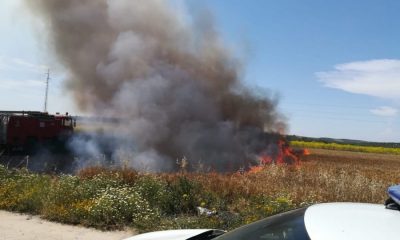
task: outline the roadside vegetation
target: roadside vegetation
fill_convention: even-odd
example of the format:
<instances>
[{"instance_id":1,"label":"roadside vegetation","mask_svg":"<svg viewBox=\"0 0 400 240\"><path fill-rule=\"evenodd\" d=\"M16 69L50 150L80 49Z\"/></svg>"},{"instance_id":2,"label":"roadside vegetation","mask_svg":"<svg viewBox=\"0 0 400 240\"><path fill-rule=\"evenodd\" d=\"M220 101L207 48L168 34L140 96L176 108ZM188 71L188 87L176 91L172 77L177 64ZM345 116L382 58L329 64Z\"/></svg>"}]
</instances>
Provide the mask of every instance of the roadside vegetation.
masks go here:
<instances>
[{"instance_id":1,"label":"roadside vegetation","mask_svg":"<svg viewBox=\"0 0 400 240\"><path fill-rule=\"evenodd\" d=\"M386 187L400 182L400 156L386 154L376 155L364 153L356 155L350 152L323 150L311 150L311 155L305 157L299 166L280 166L274 165L266 166L261 172L240 174L196 173L152 174L141 174L129 169L108 169L100 167L94 167L81 170L77 175L60 175L38 174L23 170L10 170L0 165L0 209L41 215L45 219L71 224L76 224L103 229L119 229L132 226L142 232L156 230L186 228L215 228L230 229L281 212L320 202L340 201L382 203L386 198ZM210 209L210 216L199 214L197 207Z\"/></svg>"},{"instance_id":2,"label":"roadside vegetation","mask_svg":"<svg viewBox=\"0 0 400 240\"><path fill-rule=\"evenodd\" d=\"M295 147L304 148L324 149L335 150L347 151L360 152L370 153L391 154L395 154L400 155L400 148L396 147L392 147L370 146L365 146L349 144L331 143L319 142L311 141L313 142L303 141L291 141L291 146Z\"/></svg>"}]
</instances>

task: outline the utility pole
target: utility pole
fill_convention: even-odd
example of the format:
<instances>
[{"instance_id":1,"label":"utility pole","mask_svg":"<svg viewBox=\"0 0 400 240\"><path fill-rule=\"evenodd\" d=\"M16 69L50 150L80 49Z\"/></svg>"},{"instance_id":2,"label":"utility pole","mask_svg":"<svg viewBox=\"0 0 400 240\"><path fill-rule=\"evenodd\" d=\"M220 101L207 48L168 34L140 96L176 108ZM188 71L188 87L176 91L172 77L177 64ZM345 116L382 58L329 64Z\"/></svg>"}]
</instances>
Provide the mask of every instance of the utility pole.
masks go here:
<instances>
[{"instance_id":1,"label":"utility pole","mask_svg":"<svg viewBox=\"0 0 400 240\"><path fill-rule=\"evenodd\" d=\"M48 92L49 85L50 75L50 70L49 68L46 74L47 75L46 82L45 95L44 108L44 112L47 112L47 108Z\"/></svg>"}]
</instances>

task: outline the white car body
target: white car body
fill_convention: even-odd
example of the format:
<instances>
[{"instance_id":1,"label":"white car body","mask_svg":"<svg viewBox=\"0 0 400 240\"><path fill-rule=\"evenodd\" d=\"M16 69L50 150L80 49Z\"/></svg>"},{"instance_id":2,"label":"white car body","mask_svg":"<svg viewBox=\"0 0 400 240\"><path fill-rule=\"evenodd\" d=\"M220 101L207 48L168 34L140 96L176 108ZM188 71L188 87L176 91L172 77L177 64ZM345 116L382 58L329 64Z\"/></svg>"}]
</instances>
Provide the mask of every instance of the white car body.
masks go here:
<instances>
[{"instance_id":1,"label":"white car body","mask_svg":"<svg viewBox=\"0 0 400 240\"><path fill-rule=\"evenodd\" d=\"M313 205L307 208L304 212L303 232L312 240L391 240L400 239L400 210L385 209L385 205L381 204L351 203L323 203ZM125 240L153 240L157 239L170 240L187 240L187 239L209 231L205 229L201 230L176 230L155 232L138 235ZM293 234L295 230L293 227L281 230L269 232L269 225L262 226L264 220L260 220L252 225L258 224L257 231L260 231L260 235L256 238L253 236L247 239L277 239L292 240L297 238ZM251 224L249 224L215 238L215 240L223 239L246 239L246 228L252 229ZM276 215L266 219L278 218L285 215L290 217L290 212ZM255 233L250 230L249 235ZM235 232L239 233L235 238ZM265 232L261 229L265 228Z\"/></svg>"},{"instance_id":2,"label":"white car body","mask_svg":"<svg viewBox=\"0 0 400 240\"><path fill-rule=\"evenodd\" d=\"M385 209L385 205L381 204L349 203L327 203L323 204L318 204L311 206L306 210L304 219L307 232L312 240L359 240L374 240L385 239L389 240L400 239L400 211L396 210Z\"/></svg>"}]
</instances>

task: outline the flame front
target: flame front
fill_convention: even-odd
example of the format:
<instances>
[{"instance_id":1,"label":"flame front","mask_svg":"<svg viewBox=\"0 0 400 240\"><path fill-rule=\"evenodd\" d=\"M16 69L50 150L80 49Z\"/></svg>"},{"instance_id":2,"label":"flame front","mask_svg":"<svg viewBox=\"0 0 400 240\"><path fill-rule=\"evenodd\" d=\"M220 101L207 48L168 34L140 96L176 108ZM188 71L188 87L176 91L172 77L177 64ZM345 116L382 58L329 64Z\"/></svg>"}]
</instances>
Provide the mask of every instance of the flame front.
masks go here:
<instances>
[{"instance_id":1,"label":"flame front","mask_svg":"<svg viewBox=\"0 0 400 240\"><path fill-rule=\"evenodd\" d=\"M308 149L294 150L291 148L287 140L282 136L281 136L278 141L275 145L276 151L272 154L268 149L262 152L259 156L259 164L249 168L248 173L256 173L261 171L268 165L274 164L279 165L299 165L301 156L306 156L311 154Z\"/></svg>"}]
</instances>

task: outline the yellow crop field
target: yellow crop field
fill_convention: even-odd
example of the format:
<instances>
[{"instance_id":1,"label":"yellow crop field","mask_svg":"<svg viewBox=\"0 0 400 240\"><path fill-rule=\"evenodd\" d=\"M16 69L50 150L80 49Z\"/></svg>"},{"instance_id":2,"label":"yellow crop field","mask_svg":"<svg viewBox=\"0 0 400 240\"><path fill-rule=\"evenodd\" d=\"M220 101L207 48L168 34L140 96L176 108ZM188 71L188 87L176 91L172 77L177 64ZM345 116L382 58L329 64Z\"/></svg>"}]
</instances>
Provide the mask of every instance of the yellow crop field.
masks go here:
<instances>
[{"instance_id":1,"label":"yellow crop field","mask_svg":"<svg viewBox=\"0 0 400 240\"><path fill-rule=\"evenodd\" d=\"M317 142L294 141L293 141L290 142L293 147L308 148L322 149L337 150L349 151L358 152L372 153L393 154L400 154L400 148L377 147L375 146L362 146L346 144L331 143Z\"/></svg>"}]
</instances>

